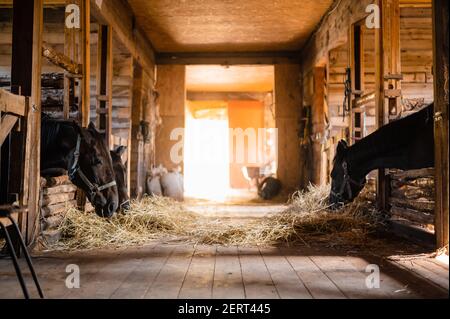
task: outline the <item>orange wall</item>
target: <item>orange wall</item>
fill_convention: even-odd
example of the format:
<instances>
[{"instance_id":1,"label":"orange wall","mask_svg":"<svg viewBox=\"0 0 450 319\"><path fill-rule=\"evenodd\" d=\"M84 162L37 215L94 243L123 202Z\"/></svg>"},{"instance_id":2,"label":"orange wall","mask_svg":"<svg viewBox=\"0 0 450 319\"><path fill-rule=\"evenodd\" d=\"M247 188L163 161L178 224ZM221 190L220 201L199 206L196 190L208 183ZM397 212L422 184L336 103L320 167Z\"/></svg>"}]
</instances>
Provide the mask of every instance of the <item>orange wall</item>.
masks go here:
<instances>
[{"instance_id":1,"label":"orange wall","mask_svg":"<svg viewBox=\"0 0 450 319\"><path fill-rule=\"evenodd\" d=\"M244 130L248 128L254 128L257 133L258 128L264 128L264 106L262 102L258 101L229 101L228 104L229 127L234 129L237 128L241 128ZM247 157L248 151L256 151L256 145L248 145L248 141L246 139L245 146L245 163L241 164L230 162L230 184L232 188L248 188L248 181L243 176L241 170L243 166L256 166L259 164L250 164ZM233 141L230 141L230 159L232 160L235 153ZM249 149L250 146L253 149Z\"/></svg>"}]
</instances>

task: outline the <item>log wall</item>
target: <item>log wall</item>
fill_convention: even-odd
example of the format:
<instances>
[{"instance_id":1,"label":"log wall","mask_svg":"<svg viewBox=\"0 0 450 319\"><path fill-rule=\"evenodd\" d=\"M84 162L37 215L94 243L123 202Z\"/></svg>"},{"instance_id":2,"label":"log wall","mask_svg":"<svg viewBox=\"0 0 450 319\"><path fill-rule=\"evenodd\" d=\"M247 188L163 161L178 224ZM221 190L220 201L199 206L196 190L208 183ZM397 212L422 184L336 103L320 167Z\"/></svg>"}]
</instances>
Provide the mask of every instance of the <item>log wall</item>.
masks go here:
<instances>
[{"instance_id":1,"label":"log wall","mask_svg":"<svg viewBox=\"0 0 450 319\"><path fill-rule=\"evenodd\" d=\"M345 69L350 65L349 54L349 32L351 25L366 17L365 8L371 1L356 1L342 0L323 20L320 26L302 51L303 83L303 122L309 123L311 114L314 110L307 112L308 107L313 106L316 93L314 79L314 68L326 66L327 76L325 89L327 102L327 127L325 131L320 131L305 124L307 136L302 136L304 149L312 149L314 136L320 134L328 138L323 141L325 162L330 162L335 153L329 151L335 149L339 140L348 137L349 122L347 117L343 117ZM432 16L431 3L427 5L409 7L402 2L400 14L401 72L404 77L401 83L402 93L402 108L401 117L407 116L433 101L432 48ZM400 218L429 229L434 222L434 174L432 169L407 172L393 171L389 176L391 177L389 199L392 215L395 220ZM363 27L364 63L364 93L374 92L375 87L375 32ZM369 134L376 129L375 102L366 107L366 129ZM370 200L375 200L375 174L371 174L367 187L368 191L365 196ZM321 170L321 161L316 160L306 164L309 171ZM330 171L333 165L328 165Z\"/></svg>"},{"instance_id":2,"label":"log wall","mask_svg":"<svg viewBox=\"0 0 450 319\"><path fill-rule=\"evenodd\" d=\"M391 171L389 175L390 177L390 195L389 199L391 216L393 220L407 221L413 223L429 230L434 230L434 220L435 216L434 212L435 202L434 175L434 169L420 169L422 170L400 171Z\"/></svg>"},{"instance_id":3,"label":"log wall","mask_svg":"<svg viewBox=\"0 0 450 319\"><path fill-rule=\"evenodd\" d=\"M41 216L40 220L41 234L41 239L44 245L56 243L60 238L61 235L58 229L68 209L77 206L76 195L77 187L71 183L67 176L61 176L63 177L49 178L41 178L41 197L40 204Z\"/></svg>"}]
</instances>

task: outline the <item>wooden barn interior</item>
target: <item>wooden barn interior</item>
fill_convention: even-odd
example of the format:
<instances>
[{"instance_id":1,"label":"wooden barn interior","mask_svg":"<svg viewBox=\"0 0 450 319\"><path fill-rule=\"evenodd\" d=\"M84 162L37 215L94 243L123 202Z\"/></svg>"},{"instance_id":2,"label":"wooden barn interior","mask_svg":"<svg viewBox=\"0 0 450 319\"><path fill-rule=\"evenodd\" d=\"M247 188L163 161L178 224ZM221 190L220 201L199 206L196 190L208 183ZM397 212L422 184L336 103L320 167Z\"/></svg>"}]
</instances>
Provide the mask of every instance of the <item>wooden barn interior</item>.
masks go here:
<instances>
[{"instance_id":1,"label":"wooden barn interior","mask_svg":"<svg viewBox=\"0 0 450 319\"><path fill-rule=\"evenodd\" d=\"M197 1L139 0L0 0L0 213L0 223L12 227L8 215L18 224L46 298L276 298L289 299L314 298L448 298L449 170L448 162L449 60L449 2L445 0L253 0L241 1L201 0ZM262 246L200 244L178 241L155 240L140 246L69 251L47 250L45 244L60 240L59 226L69 205L92 214L92 205L67 176L41 178L41 122L44 117L75 121L85 128L94 123L110 151L125 145L122 161L125 165L128 194L134 202L149 195L148 178L161 164L166 170L183 172L185 205L199 212L218 210L228 219L256 218L262 221L285 208L291 195L312 185L330 185L335 155L340 139L352 145L384 126L412 114L434 102L434 166L414 170L378 169L369 173L363 196L387 217L388 229L375 239L383 242L382 248L335 246L328 242ZM5 247L0 258L0 298L23 298L23 291ZM281 194L271 201L259 200L254 180L261 176L275 176L282 184ZM231 161L238 138L230 134L230 130L256 131L256 145L243 142L244 156L240 162ZM77 290L67 286L68 265L79 265L81 285ZM371 265L379 266L381 282L380 289L368 288L366 279ZM21 267L27 266L18 234L11 239ZM39 297L32 284L32 274L23 273L31 297ZM0 245L5 231L0 231Z\"/></svg>"}]
</instances>

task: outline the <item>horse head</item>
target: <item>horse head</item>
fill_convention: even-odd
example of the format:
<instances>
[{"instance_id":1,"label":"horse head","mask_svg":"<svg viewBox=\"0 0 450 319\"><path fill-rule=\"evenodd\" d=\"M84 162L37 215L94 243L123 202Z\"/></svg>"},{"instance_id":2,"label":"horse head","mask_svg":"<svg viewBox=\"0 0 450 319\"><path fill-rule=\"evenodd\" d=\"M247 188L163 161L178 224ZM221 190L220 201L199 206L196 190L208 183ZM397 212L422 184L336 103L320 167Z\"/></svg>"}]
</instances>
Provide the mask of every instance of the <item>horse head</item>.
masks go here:
<instances>
[{"instance_id":1,"label":"horse head","mask_svg":"<svg viewBox=\"0 0 450 319\"><path fill-rule=\"evenodd\" d=\"M122 160L122 155L126 150L126 146L121 146L110 152L112 160L114 172L116 177L116 181L118 190L119 206L119 210L130 210L130 199L128 195L127 180L127 170Z\"/></svg>"},{"instance_id":2,"label":"horse head","mask_svg":"<svg viewBox=\"0 0 450 319\"><path fill-rule=\"evenodd\" d=\"M357 167L353 167L349 161L348 154L349 148L344 140L341 140L338 144L331 174L331 191L329 197L329 203L333 208L337 208L342 205L354 200L364 187L366 181L364 175L361 177Z\"/></svg>"},{"instance_id":3,"label":"horse head","mask_svg":"<svg viewBox=\"0 0 450 319\"><path fill-rule=\"evenodd\" d=\"M78 127L78 135L76 145L69 163L69 175L71 180L75 185L84 190L89 200L95 208L96 214L102 217L110 217L116 212L119 203L118 188L116 184L114 171L111 157L102 135L96 130L95 125L91 123L88 128L84 128Z\"/></svg>"}]
</instances>

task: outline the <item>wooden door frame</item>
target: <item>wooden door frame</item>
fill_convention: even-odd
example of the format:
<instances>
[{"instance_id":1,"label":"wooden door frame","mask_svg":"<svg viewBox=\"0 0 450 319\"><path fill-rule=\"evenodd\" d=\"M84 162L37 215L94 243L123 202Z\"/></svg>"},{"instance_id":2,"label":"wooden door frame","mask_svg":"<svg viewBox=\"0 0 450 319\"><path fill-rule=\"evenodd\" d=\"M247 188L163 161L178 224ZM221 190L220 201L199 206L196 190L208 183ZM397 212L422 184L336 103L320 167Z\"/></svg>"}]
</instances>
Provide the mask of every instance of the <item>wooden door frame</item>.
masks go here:
<instances>
[{"instance_id":1,"label":"wooden door frame","mask_svg":"<svg viewBox=\"0 0 450 319\"><path fill-rule=\"evenodd\" d=\"M353 144L357 141L354 135L354 120L353 109L355 100L363 96L365 88L364 84L365 76L365 60L364 51L363 28L367 17L362 18L364 19L359 20L351 25L349 33L349 51L348 55L351 74L351 93L349 98L349 102L350 111L348 116L349 124L349 145ZM360 138L364 137L362 130L360 133Z\"/></svg>"},{"instance_id":2,"label":"wooden door frame","mask_svg":"<svg viewBox=\"0 0 450 319\"><path fill-rule=\"evenodd\" d=\"M434 61L433 66L434 82L435 132L434 130L435 150L435 230L437 248L441 248L445 247L448 255L449 229L449 128L449 89L448 85L449 75L449 5L448 0L432 0L433 30L433 57Z\"/></svg>"},{"instance_id":3,"label":"wooden door frame","mask_svg":"<svg viewBox=\"0 0 450 319\"><path fill-rule=\"evenodd\" d=\"M398 111L400 102L400 95L392 96L400 89L401 71L400 36L400 5L399 0L376 0L380 10L380 19L381 23L380 28L375 28L375 88L376 118L377 128L389 123L390 116L390 110L395 106ZM389 178L385 169L379 169L377 181L377 203L378 209L385 211L389 210L388 196L389 190Z\"/></svg>"}]
</instances>

